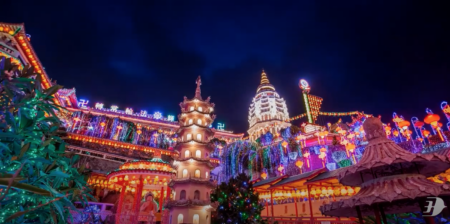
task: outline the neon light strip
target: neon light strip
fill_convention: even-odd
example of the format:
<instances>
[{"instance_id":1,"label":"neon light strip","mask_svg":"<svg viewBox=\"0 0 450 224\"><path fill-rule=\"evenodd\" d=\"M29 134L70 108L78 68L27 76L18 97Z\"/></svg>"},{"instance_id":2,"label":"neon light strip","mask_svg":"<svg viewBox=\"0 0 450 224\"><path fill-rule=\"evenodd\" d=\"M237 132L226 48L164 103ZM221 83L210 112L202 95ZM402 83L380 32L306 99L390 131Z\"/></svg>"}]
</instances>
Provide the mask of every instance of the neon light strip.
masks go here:
<instances>
[{"instance_id":1,"label":"neon light strip","mask_svg":"<svg viewBox=\"0 0 450 224\"><path fill-rule=\"evenodd\" d=\"M303 93L303 97L305 102L306 111L308 118L309 123L313 123L312 117L311 116L311 112L310 110L308 98L306 93Z\"/></svg>"}]
</instances>

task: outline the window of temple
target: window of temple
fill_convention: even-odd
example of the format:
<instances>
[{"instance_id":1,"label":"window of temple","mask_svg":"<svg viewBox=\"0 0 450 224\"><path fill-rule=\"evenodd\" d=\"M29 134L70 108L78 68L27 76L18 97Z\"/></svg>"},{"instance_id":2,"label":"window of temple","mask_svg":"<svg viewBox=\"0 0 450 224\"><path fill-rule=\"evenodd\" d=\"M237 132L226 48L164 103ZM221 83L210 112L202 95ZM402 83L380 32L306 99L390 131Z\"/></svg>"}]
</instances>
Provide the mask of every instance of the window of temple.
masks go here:
<instances>
[{"instance_id":1,"label":"window of temple","mask_svg":"<svg viewBox=\"0 0 450 224\"><path fill-rule=\"evenodd\" d=\"M207 171L205 174L205 178L208 178L209 173Z\"/></svg>"},{"instance_id":2,"label":"window of temple","mask_svg":"<svg viewBox=\"0 0 450 224\"><path fill-rule=\"evenodd\" d=\"M197 158L201 158L201 151L200 150L196 150L196 156Z\"/></svg>"},{"instance_id":3,"label":"window of temple","mask_svg":"<svg viewBox=\"0 0 450 224\"><path fill-rule=\"evenodd\" d=\"M194 106L191 106L190 109L190 111L193 111L194 110Z\"/></svg>"},{"instance_id":4,"label":"window of temple","mask_svg":"<svg viewBox=\"0 0 450 224\"><path fill-rule=\"evenodd\" d=\"M193 124L193 119L189 119L189 125Z\"/></svg>"},{"instance_id":5,"label":"window of temple","mask_svg":"<svg viewBox=\"0 0 450 224\"><path fill-rule=\"evenodd\" d=\"M183 189L180 193L180 200L185 200L186 198L186 191L184 190Z\"/></svg>"},{"instance_id":6,"label":"window of temple","mask_svg":"<svg viewBox=\"0 0 450 224\"><path fill-rule=\"evenodd\" d=\"M182 175L183 179L184 178L188 177L188 170L186 169L184 169Z\"/></svg>"},{"instance_id":7,"label":"window of temple","mask_svg":"<svg viewBox=\"0 0 450 224\"><path fill-rule=\"evenodd\" d=\"M193 217L193 224L199 224L199 215L198 214L194 214Z\"/></svg>"},{"instance_id":8,"label":"window of temple","mask_svg":"<svg viewBox=\"0 0 450 224\"><path fill-rule=\"evenodd\" d=\"M176 223L180 224L183 223L183 214L179 214L178 217L178 222Z\"/></svg>"},{"instance_id":9,"label":"window of temple","mask_svg":"<svg viewBox=\"0 0 450 224\"><path fill-rule=\"evenodd\" d=\"M200 170L196 169L198 170L195 170L194 177L196 178L200 178Z\"/></svg>"},{"instance_id":10,"label":"window of temple","mask_svg":"<svg viewBox=\"0 0 450 224\"><path fill-rule=\"evenodd\" d=\"M202 125L202 120L200 119L198 119L197 123L198 125Z\"/></svg>"},{"instance_id":11,"label":"window of temple","mask_svg":"<svg viewBox=\"0 0 450 224\"><path fill-rule=\"evenodd\" d=\"M190 152L191 151L187 150L185 152L185 158L189 158L190 156Z\"/></svg>"},{"instance_id":12,"label":"window of temple","mask_svg":"<svg viewBox=\"0 0 450 224\"><path fill-rule=\"evenodd\" d=\"M197 134L197 140L200 141L202 140L202 135L201 134Z\"/></svg>"},{"instance_id":13,"label":"window of temple","mask_svg":"<svg viewBox=\"0 0 450 224\"><path fill-rule=\"evenodd\" d=\"M194 193L194 199L199 200L200 200L200 191L196 190Z\"/></svg>"},{"instance_id":14,"label":"window of temple","mask_svg":"<svg viewBox=\"0 0 450 224\"><path fill-rule=\"evenodd\" d=\"M213 112L213 108L211 106L210 111L211 112Z\"/></svg>"},{"instance_id":15,"label":"window of temple","mask_svg":"<svg viewBox=\"0 0 450 224\"><path fill-rule=\"evenodd\" d=\"M192 138L192 134L187 134L187 140L191 140Z\"/></svg>"},{"instance_id":16,"label":"window of temple","mask_svg":"<svg viewBox=\"0 0 450 224\"><path fill-rule=\"evenodd\" d=\"M202 112L202 110L203 112L202 107L198 107L198 111Z\"/></svg>"}]
</instances>

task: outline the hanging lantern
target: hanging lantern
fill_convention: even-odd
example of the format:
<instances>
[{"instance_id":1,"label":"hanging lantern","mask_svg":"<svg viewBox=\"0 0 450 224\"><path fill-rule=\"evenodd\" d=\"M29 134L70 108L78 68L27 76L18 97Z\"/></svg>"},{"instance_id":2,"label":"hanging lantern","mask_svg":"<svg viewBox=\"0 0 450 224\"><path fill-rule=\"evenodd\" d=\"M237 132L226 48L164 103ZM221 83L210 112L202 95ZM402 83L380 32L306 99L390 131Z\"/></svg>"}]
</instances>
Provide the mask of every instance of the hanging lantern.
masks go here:
<instances>
[{"instance_id":1,"label":"hanging lantern","mask_svg":"<svg viewBox=\"0 0 450 224\"><path fill-rule=\"evenodd\" d=\"M303 162L300 158L299 156L296 161L295 165L301 170L303 166Z\"/></svg>"},{"instance_id":2,"label":"hanging lantern","mask_svg":"<svg viewBox=\"0 0 450 224\"><path fill-rule=\"evenodd\" d=\"M340 196L341 195L341 191L340 187L335 187L333 191L333 194L336 196Z\"/></svg>"},{"instance_id":3,"label":"hanging lantern","mask_svg":"<svg viewBox=\"0 0 450 224\"><path fill-rule=\"evenodd\" d=\"M348 193L348 195L353 195L355 192L353 188L352 187L348 187L348 191L347 189Z\"/></svg>"},{"instance_id":4,"label":"hanging lantern","mask_svg":"<svg viewBox=\"0 0 450 224\"><path fill-rule=\"evenodd\" d=\"M124 180L127 181L129 180L128 174L127 176L126 174Z\"/></svg>"},{"instance_id":5,"label":"hanging lantern","mask_svg":"<svg viewBox=\"0 0 450 224\"><path fill-rule=\"evenodd\" d=\"M261 174L260 176L264 179L268 178L267 177L267 173L266 169L264 169Z\"/></svg>"},{"instance_id":6,"label":"hanging lantern","mask_svg":"<svg viewBox=\"0 0 450 224\"><path fill-rule=\"evenodd\" d=\"M303 158L304 156L307 162L307 167L310 168L310 164L309 159L310 153L309 152L305 152L303 155Z\"/></svg>"},{"instance_id":7,"label":"hanging lantern","mask_svg":"<svg viewBox=\"0 0 450 224\"><path fill-rule=\"evenodd\" d=\"M328 187L327 192L328 195L333 195L334 192L332 187Z\"/></svg>"},{"instance_id":8,"label":"hanging lantern","mask_svg":"<svg viewBox=\"0 0 450 224\"><path fill-rule=\"evenodd\" d=\"M284 172L284 166L281 164L280 164L277 169L280 173L280 175L283 175L284 174L283 170Z\"/></svg>"},{"instance_id":9,"label":"hanging lantern","mask_svg":"<svg viewBox=\"0 0 450 224\"><path fill-rule=\"evenodd\" d=\"M341 194L342 196L346 196L348 192L347 191L346 187L344 186L342 187L341 188Z\"/></svg>"}]
</instances>

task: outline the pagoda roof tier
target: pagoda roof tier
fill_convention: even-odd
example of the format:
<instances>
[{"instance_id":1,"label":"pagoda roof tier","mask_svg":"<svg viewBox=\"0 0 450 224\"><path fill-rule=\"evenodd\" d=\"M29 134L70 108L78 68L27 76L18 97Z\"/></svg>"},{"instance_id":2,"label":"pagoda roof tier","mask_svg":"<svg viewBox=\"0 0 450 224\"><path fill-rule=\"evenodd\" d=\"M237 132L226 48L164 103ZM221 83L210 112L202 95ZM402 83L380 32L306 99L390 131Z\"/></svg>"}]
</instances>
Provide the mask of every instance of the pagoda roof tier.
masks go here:
<instances>
[{"instance_id":1,"label":"pagoda roof tier","mask_svg":"<svg viewBox=\"0 0 450 224\"><path fill-rule=\"evenodd\" d=\"M196 178L188 177L186 178L180 178L172 179L170 183L169 182L169 186L173 187L173 186L181 184L194 184L207 185L211 187L215 187L217 184L207 179L201 178Z\"/></svg>"},{"instance_id":2,"label":"pagoda roof tier","mask_svg":"<svg viewBox=\"0 0 450 224\"><path fill-rule=\"evenodd\" d=\"M210 116L215 118L216 116L216 115L209 112L203 111L198 111L197 108L194 108L194 110L188 110L186 111L184 107L181 108L182 114L187 114L185 115L192 114L199 114L207 116ZM178 115L179 119L180 117L181 116L183 115Z\"/></svg>"},{"instance_id":3,"label":"pagoda roof tier","mask_svg":"<svg viewBox=\"0 0 450 224\"><path fill-rule=\"evenodd\" d=\"M184 129L185 129L189 128L193 126L205 129L207 130L204 130L210 133L214 134L214 133L211 129L206 126L200 125L193 123L192 124L185 126L180 126L180 127L177 132L178 133Z\"/></svg>"},{"instance_id":4,"label":"pagoda roof tier","mask_svg":"<svg viewBox=\"0 0 450 224\"><path fill-rule=\"evenodd\" d=\"M137 114L127 114L124 112L119 112L113 111L106 109L84 108L78 108L80 109L72 108L65 108L73 112L77 111L81 111L85 113L88 113L99 116L105 116L114 118L118 118L127 121L134 122L156 126L173 129L178 129L179 127L178 122L166 121L164 121L147 117L144 117Z\"/></svg>"},{"instance_id":5,"label":"pagoda roof tier","mask_svg":"<svg viewBox=\"0 0 450 224\"><path fill-rule=\"evenodd\" d=\"M193 157L191 158L186 159L182 159L178 158L175 162L174 160L174 167L178 167L181 161L182 162L190 162L200 164L204 164L208 166L210 168L214 168L218 166L218 162L215 164L213 164L209 159L208 161L200 160L194 159ZM216 162L215 159L214 162Z\"/></svg>"},{"instance_id":6,"label":"pagoda roof tier","mask_svg":"<svg viewBox=\"0 0 450 224\"><path fill-rule=\"evenodd\" d=\"M179 143L174 147L176 148L180 148L177 146L181 146L180 144L196 143L199 144L206 145L210 143L208 142L199 141L195 139L190 139L192 140L180 141L176 142Z\"/></svg>"},{"instance_id":7,"label":"pagoda roof tier","mask_svg":"<svg viewBox=\"0 0 450 224\"><path fill-rule=\"evenodd\" d=\"M373 204L381 204L385 213L390 214L396 214L421 211L418 204L413 201L419 198L423 198L433 196L439 196L450 195L450 185L436 183L429 180L423 175L417 174L404 174L400 175L396 175L383 177L368 181L362 184L360 191L355 195L347 199L343 199L339 201L324 205L320 207L321 213L328 216L347 217L357 217L356 205L360 207L363 216L374 215Z\"/></svg>"},{"instance_id":8,"label":"pagoda roof tier","mask_svg":"<svg viewBox=\"0 0 450 224\"><path fill-rule=\"evenodd\" d=\"M366 136L369 142L365 149L360 161L355 165L343 168L337 175L341 184L349 186L359 186L365 181L376 178L378 176L383 176L395 174L394 172L399 171L402 173L419 173L428 177L441 173L450 168L450 162L448 157L434 153L422 154L415 154L404 149L391 140L387 138L380 119L372 117L366 119L363 125Z\"/></svg>"},{"instance_id":9,"label":"pagoda roof tier","mask_svg":"<svg viewBox=\"0 0 450 224\"><path fill-rule=\"evenodd\" d=\"M180 162L185 162L187 161L191 162L203 163L207 164L209 168L210 167L213 168L218 166L220 162L219 163L219 159L213 158L204 158L191 157L187 158L178 158L177 161L177 165L179 161Z\"/></svg>"},{"instance_id":10,"label":"pagoda roof tier","mask_svg":"<svg viewBox=\"0 0 450 224\"><path fill-rule=\"evenodd\" d=\"M188 199L186 200L173 200L167 201L164 207L168 208L177 207L196 207L211 206L211 208L214 208L212 203L208 200L194 200Z\"/></svg>"}]
</instances>

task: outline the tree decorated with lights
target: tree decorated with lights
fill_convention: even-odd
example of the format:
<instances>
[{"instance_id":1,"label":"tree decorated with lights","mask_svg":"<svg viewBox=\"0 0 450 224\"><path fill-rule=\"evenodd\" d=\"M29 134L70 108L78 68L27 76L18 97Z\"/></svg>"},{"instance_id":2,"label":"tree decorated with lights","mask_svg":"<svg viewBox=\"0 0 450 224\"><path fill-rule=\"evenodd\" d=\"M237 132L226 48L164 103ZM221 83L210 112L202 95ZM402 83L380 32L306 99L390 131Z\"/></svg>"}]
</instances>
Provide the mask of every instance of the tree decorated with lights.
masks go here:
<instances>
[{"instance_id":1,"label":"tree decorated with lights","mask_svg":"<svg viewBox=\"0 0 450 224\"><path fill-rule=\"evenodd\" d=\"M215 224L229 223L250 224L262 223L264 222L261 217L261 212L264 207L259 201L259 197L258 193L254 192L252 184L249 177L244 174L239 174L238 176L230 179L228 183L223 183L216 188L211 195L211 201L219 203L215 213L212 217L212 223Z\"/></svg>"},{"instance_id":2,"label":"tree decorated with lights","mask_svg":"<svg viewBox=\"0 0 450 224\"><path fill-rule=\"evenodd\" d=\"M85 201L88 197L85 178L82 174L84 168L73 168L73 164L77 161L77 157L65 151L65 144L61 137L60 129L61 123L55 113L59 108L54 103L54 95L62 86L55 85L47 89L42 89L41 75L34 73L34 69L30 66L25 66L20 72L17 65L11 63L11 59L0 57L0 64L0 210L0 223L67 223L67 219L71 218L70 210L75 208L72 201Z\"/></svg>"}]
</instances>

